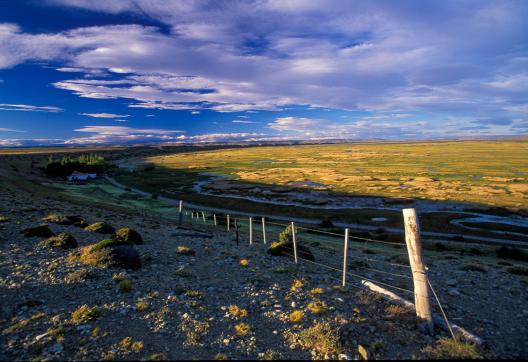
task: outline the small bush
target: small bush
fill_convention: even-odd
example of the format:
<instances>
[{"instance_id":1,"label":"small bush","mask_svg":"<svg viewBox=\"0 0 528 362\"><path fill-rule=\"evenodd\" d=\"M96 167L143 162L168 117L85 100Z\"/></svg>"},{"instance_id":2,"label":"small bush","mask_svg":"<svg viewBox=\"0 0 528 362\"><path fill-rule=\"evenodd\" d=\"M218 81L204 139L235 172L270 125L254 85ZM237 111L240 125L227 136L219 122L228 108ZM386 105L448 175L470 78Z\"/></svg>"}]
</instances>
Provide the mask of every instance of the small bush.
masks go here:
<instances>
[{"instance_id":1,"label":"small bush","mask_svg":"<svg viewBox=\"0 0 528 362\"><path fill-rule=\"evenodd\" d=\"M234 327L236 334L239 336L243 336L247 335L250 331L250 326L246 323L240 323L234 326L236 327Z\"/></svg>"},{"instance_id":2,"label":"small bush","mask_svg":"<svg viewBox=\"0 0 528 362\"><path fill-rule=\"evenodd\" d=\"M25 237L43 237L48 238L55 235L51 230L47 224L43 224L38 226L29 228L22 230L22 234L23 233Z\"/></svg>"},{"instance_id":3,"label":"small bush","mask_svg":"<svg viewBox=\"0 0 528 362\"><path fill-rule=\"evenodd\" d=\"M291 287L291 291L296 292L302 288L305 284L305 281L302 279L294 279L294 280Z\"/></svg>"},{"instance_id":4,"label":"small bush","mask_svg":"<svg viewBox=\"0 0 528 362\"><path fill-rule=\"evenodd\" d=\"M322 301L318 300L314 300L313 302L309 303L307 307L310 312L314 314L320 314L326 312L327 308L326 304Z\"/></svg>"},{"instance_id":5,"label":"small bush","mask_svg":"<svg viewBox=\"0 0 528 362\"><path fill-rule=\"evenodd\" d=\"M339 340L339 331L330 324L330 322L318 322L311 327L301 332L299 336L300 337L299 341L302 347L312 351L312 357L315 359L323 359L325 358L336 359L342 351L342 347Z\"/></svg>"},{"instance_id":6,"label":"small bush","mask_svg":"<svg viewBox=\"0 0 528 362\"><path fill-rule=\"evenodd\" d=\"M316 287L318 288L314 288L309 292L313 295L318 295L323 294L325 293L325 289L324 288Z\"/></svg>"},{"instance_id":7,"label":"small bush","mask_svg":"<svg viewBox=\"0 0 528 362\"><path fill-rule=\"evenodd\" d=\"M453 339L445 337L439 339L434 347L430 346L426 347L423 351L432 359L479 359L484 358L477 349L475 345L473 344L463 342L458 339Z\"/></svg>"},{"instance_id":8,"label":"small bush","mask_svg":"<svg viewBox=\"0 0 528 362\"><path fill-rule=\"evenodd\" d=\"M112 237L114 239L120 240L122 241L129 242L136 245L143 244L143 240L140 234L136 231L130 228L126 227L124 228L118 229Z\"/></svg>"},{"instance_id":9,"label":"small bush","mask_svg":"<svg viewBox=\"0 0 528 362\"><path fill-rule=\"evenodd\" d=\"M506 271L511 274L526 276L528 276L528 268L520 266L514 266L507 268Z\"/></svg>"},{"instance_id":10,"label":"small bush","mask_svg":"<svg viewBox=\"0 0 528 362\"><path fill-rule=\"evenodd\" d=\"M92 308L85 304L80 307L71 314L71 319L72 323L77 324L87 323L87 322L95 320L99 317L99 315L98 311L94 308Z\"/></svg>"},{"instance_id":11,"label":"small bush","mask_svg":"<svg viewBox=\"0 0 528 362\"><path fill-rule=\"evenodd\" d=\"M298 323L301 322L304 317L304 313L300 310L294 310L296 311L292 311L289 315L289 320L294 323Z\"/></svg>"},{"instance_id":12,"label":"small bush","mask_svg":"<svg viewBox=\"0 0 528 362\"><path fill-rule=\"evenodd\" d=\"M240 308L236 305L230 305L228 308L228 312L232 317L239 318L243 318L248 316L248 312L246 309Z\"/></svg>"},{"instance_id":13,"label":"small bush","mask_svg":"<svg viewBox=\"0 0 528 362\"><path fill-rule=\"evenodd\" d=\"M524 250L520 248L504 246L501 247L497 249L496 250L496 254L499 258L516 260L523 261L528 261L528 253Z\"/></svg>"},{"instance_id":14,"label":"small bush","mask_svg":"<svg viewBox=\"0 0 528 362\"><path fill-rule=\"evenodd\" d=\"M74 248L78 246L78 244L75 238L71 235L63 232L56 235L50 237L43 242L46 246L65 249Z\"/></svg>"},{"instance_id":15,"label":"small bush","mask_svg":"<svg viewBox=\"0 0 528 362\"><path fill-rule=\"evenodd\" d=\"M131 292L133 288L132 283L127 279L125 279L119 282L119 289L121 293L126 293Z\"/></svg>"},{"instance_id":16,"label":"small bush","mask_svg":"<svg viewBox=\"0 0 528 362\"><path fill-rule=\"evenodd\" d=\"M241 259L239 263L240 265L244 267L248 267L249 265L249 260L247 259Z\"/></svg>"},{"instance_id":17,"label":"small bush","mask_svg":"<svg viewBox=\"0 0 528 362\"><path fill-rule=\"evenodd\" d=\"M103 240L102 240L97 243L92 247L91 252L95 252L107 247L115 245L134 245L130 242L119 239L105 239Z\"/></svg>"},{"instance_id":18,"label":"small bush","mask_svg":"<svg viewBox=\"0 0 528 362\"><path fill-rule=\"evenodd\" d=\"M195 253L196 252L192 249L188 247L180 245L180 246L177 247L177 254L184 255L194 255Z\"/></svg>"},{"instance_id":19,"label":"small bush","mask_svg":"<svg viewBox=\"0 0 528 362\"><path fill-rule=\"evenodd\" d=\"M0 223L8 222L11 220L7 217L5 216L1 216L0 214Z\"/></svg>"},{"instance_id":20,"label":"small bush","mask_svg":"<svg viewBox=\"0 0 528 362\"><path fill-rule=\"evenodd\" d=\"M105 222L96 222L85 227L84 230L104 234L114 234L115 230L112 226Z\"/></svg>"},{"instance_id":21,"label":"small bush","mask_svg":"<svg viewBox=\"0 0 528 362\"><path fill-rule=\"evenodd\" d=\"M484 266L480 264L471 263L463 266L460 269L464 271L474 271L478 272L485 273L487 272L487 268Z\"/></svg>"},{"instance_id":22,"label":"small bush","mask_svg":"<svg viewBox=\"0 0 528 362\"><path fill-rule=\"evenodd\" d=\"M149 309L150 305L147 301L138 301L135 306L136 307L136 311L141 312L143 312Z\"/></svg>"}]
</instances>

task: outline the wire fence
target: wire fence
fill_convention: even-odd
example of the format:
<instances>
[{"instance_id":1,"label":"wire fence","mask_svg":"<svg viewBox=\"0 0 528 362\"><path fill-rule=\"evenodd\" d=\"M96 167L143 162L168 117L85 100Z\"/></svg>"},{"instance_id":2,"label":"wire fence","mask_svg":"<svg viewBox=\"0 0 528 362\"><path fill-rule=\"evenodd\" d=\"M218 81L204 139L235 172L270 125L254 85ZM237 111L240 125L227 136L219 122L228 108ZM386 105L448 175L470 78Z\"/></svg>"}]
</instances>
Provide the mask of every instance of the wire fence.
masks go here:
<instances>
[{"instance_id":1,"label":"wire fence","mask_svg":"<svg viewBox=\"0 0 528 362\"><path fill-rule=\"evenodd\" d=\"M326 271L325 276L344 286L373 293L370 289L365 286L365 281L381 286L387 290L397 291L411 297L416 295L413 285L414 280L411 266L409 262L406 244L374 239L356 235L350 235L344 228L342 233L335 232L335 226L328 230L324 230L305 225L301 222L295 223L286 223L267 217L250 217L243 215L210 212L191 208L182 210L179 216L178 225L183 227L190 226L206 227L216 232L227 232L234 233L237 245L266 244L271 245L279 239L281 233L293 226L296 241L293 246L282 246L282 255L290 257L314 272ZM450 333L454 336L444 309L436 292L427 278L428 286L433 294L437 309L445 321ZM294 249L300 249L308 248L314 260L306 257L306 253ZM376 294L388 300L395 300L382 294ZM169 218L173 223L174 219Z\"/></svg>"}]
</instances>

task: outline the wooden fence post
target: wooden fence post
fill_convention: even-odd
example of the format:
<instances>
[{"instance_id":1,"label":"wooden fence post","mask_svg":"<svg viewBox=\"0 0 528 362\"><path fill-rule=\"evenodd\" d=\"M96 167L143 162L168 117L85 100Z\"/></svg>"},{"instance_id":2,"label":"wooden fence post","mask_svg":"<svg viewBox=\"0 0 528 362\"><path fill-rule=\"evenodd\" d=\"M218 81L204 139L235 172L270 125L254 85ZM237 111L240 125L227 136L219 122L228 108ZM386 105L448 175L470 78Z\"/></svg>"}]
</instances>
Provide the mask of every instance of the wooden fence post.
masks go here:
<instances>
[{"instance_id":1,"label":"wooden fence post","mask_svg":"<svg viewBox=\"0 0 528 362\"><path fill-rule=\"evenodd\" d=\"M202 217L204 224L206 222L205 217L205 215L203 211L202 212Z\"/></svg>"},{"instance_id":2,"label":"wooden fence post","mask_svg":"<svg viewBox=\"0 0 528 362\"><path fill-rule=\"evenodd\" d=\"M253 218L251 217L249 217L249 244L252 245L253 237Z\"/></svg>"},{"instance_id":3,"label":"wooden fence post","mask_svg":"<svg viewBox=\"0 0 528 362\"><path fill-rule=\"evenodd\" d=\"M214 224L216 227L217 225L217 223L216 214L213 214Z\"/></svg>"},{"instance_id":4,"label":"wooden fence post","mask_svg":"<svg viewBox=\"0 0 528 362\"><path fill-rule=\"evenodd\" d=\"M297 256L297 247L296 240L295 229L294 222L291 222L292 233L292 237L294 252L294 259L296 265L298 263Z\"/></svg>"},{"instance_id":5,"label":"wooden fence post","mask_svg":"<svg viewBox=\"0 0 528 362\"><path fill-rule=\"evenodd\" d=\"M228 213L227 215L227 231L231 230L230 229L230 218Z\"/></svg>"},{"instance_id":6,"label":"wooden fence post","mask_svg":"<svg viewBox=\"0 0 528 362\"><path fill-rule=\"evenodd\" d=\"M264 244L266 244L266 234L265 223L265 219L266 218L262 217L262 224L263 240Z\"/></svg>"},{"instance_id":7,"label":"wooden fence post","mask_svg":"<svg viewBox=\"0 0 528 362\"><path fill-rule=\"evenodd\" d=\"M348 245L349 233L349 229L345 227L344 246L343 266L342 285L344 288L346 285L346 279L347 263Z\"/></svg>"},{"instance_id":8,"label":"wooden fence post","mask_svg":"<svg viewBox=\"0 0 528 362\"><path fill-rule=\"evenodd\" d=\"M434 326L429 298L429 291L425 266L423 262L422 255L419 224L415 209L410 208L408 209L403 209L403 214L405 229L405 234L406 242L410 265L412 270L414 287L415 303L416 313L425 325L425 329L432 335L434 331Z\"/></svg>"},{"instance_id":9,"label":"wooden fence post","mask_svg":"<svg viewBox=\"0 0 528 362\"><path fill-rule=\"evenodd\" d=\"M183 202L181 199L179 202L179 226L183 225L182 224L183 214Z\"/></svg>"}]
</instances>

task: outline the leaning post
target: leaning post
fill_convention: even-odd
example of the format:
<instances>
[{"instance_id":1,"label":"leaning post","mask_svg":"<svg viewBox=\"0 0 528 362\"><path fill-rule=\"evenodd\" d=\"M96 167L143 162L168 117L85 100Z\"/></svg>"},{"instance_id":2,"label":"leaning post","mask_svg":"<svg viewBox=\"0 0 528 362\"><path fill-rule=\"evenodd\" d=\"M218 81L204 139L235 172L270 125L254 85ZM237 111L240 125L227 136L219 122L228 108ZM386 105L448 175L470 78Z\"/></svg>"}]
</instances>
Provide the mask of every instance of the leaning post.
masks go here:
<instances>
[{"instance_id":1,"label":"leaning post","mask_svg":"<svg viewBox=\"0 0 528 362\"><path fill-rule=\"evenodd\" d=\"M292 233L292 237L294 252L294 259L296 265L298 263L297 252L297 247L296 240L295 229L294 222L291 222Z\"/></svg>"},{"instance_id":2,"label":"leaning post","mask_svg":"<svg viewBox=\"0 0 528 362\"><path fill-rule=\"evenodd\" d=\"M429 297L429 293L426 270L423 262L421 245L419 224L416 212L414 208L402 209L405 228L405 237L410 264L413 276L416 314L425 326L426 330L432 335L434 331L434 326Z\"/></svg>"}]
</instances>

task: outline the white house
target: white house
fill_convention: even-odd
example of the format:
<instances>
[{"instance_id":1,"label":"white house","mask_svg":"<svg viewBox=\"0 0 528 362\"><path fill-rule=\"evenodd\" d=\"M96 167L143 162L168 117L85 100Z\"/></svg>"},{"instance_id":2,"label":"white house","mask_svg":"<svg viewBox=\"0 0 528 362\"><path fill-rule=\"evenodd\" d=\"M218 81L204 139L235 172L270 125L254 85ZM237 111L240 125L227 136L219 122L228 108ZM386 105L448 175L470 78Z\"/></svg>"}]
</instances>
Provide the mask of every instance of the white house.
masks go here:
<instances>
[{"instance_id":1,"label":"white house","mask_svg":"<svg viewBox=\"0 0 528 362\"><path fill-rule=\"evenodd\" d=\"M85 181L89 179L92 179L97 177L96 173L83 173L76 171L74 171L71 176L67 176L68 181Z\"/></svg>"}]
</instances>

